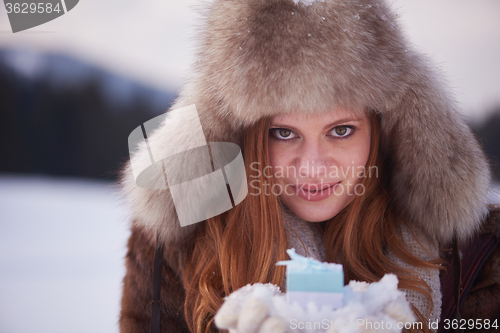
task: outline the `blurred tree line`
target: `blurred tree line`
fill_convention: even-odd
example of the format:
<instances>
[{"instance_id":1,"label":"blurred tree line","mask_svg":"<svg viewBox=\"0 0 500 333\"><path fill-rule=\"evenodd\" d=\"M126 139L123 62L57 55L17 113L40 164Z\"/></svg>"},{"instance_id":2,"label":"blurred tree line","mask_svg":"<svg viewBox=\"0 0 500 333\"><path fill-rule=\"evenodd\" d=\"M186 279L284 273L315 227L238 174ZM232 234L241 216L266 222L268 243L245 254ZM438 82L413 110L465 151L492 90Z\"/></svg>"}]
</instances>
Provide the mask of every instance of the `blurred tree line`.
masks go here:
<instances>
[{"instance_id":1,"label":"blurred tree line","mask_svg":"<svg viewBox=\"0 0 500 333\"><path fill-rule=\"evenodd\" d=\"M496 181L500 181L500 106L491 112L489 117L480 125L471 126L474 133L479 140L482 145L484 150L488 156L491 165L493 176Z\"/></svg>"},{"instance_id":2,"label":"blurred tree line","mask_svg":"<svg viewBox=\"0 0 500 333\"><path fill-rule=\"evenodd\" d=\"M159 109L149 102L147 95L139 93L131 98L132 103L117 103L105 95L98 77L92 77L77 84L55 86L42 78L33 79L21 75L0 61L0 172L19 173L34 173L52 175L87 177L116 180L120 169L128 158L128 136L132 130L144 122L165 111L170 105L165 105L163 109Z\"/></svg>"},{"instance_id":3,"label":"blurred tree line","mask_svg":"<svg viewBox=\"0 0 500 333\"><path fill-rule=\"evenodd\" d=\"M116 180L121 166L128 160L128 136L132 130L144 122L165 111L171 105L166 105L161 110L150 102L147 94L137 92L130 103L117 103L105 95L98 77L92 77L83 81L77 85L54 86L42 78L34 79L26 78L4 64L0 60L0 172L21 173L34 173L54 175L100 178ZM500 106L483 124L471 126L489 157L496 180L500 182ZM173 92L169 104L174 100Z\"/></svg>"}]
</instances>

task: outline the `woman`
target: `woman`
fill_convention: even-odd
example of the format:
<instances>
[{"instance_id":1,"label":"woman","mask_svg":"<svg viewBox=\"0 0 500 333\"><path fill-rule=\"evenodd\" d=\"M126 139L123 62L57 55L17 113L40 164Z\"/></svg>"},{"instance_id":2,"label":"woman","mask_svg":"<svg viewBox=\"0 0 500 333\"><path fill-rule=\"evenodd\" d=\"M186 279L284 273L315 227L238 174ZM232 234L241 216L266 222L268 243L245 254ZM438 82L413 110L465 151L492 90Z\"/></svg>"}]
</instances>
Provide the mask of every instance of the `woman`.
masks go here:
<instances>
[{"instance_id":1,"label":"woman","mask_svg":"<svg viewBox=\"0 0 500 333\"><path fill-rule=\"evenodd\" d=\"M439 78L423 56L409 46L398 27L394 16L383 1L217 0L207 8L206 26L201 34L198 58L193 78L184 88L165 120L141 147L124 170L122 183L133 212L132 233L130 237L120 323L121 333L155 331L160 320L162 332L208 332L216 329L212 321L225 296L248 283L270 282L283 287L284 269L274 264L287 258L286 249L292 246L306 255L343 264L347 280L378 281L385 273L394 272L421 322L454 316L453 276L458 276L439 249L449 249L453 243L469 244L471 239L480 239L486 246L479 251L473 246L464 252L464 265L470 252L482 254L464 267L465 285L456 284L463 318L483 318L496 315L499 295L497 238L490 236L498 224L499 212L488 210L487 197L490 175L484 155ZM157 161L202 144L198 132L200 123L207 142L234 142L241 147L248 183L248 194L244 200L228 211L199 223L181 227L170 190L140 188L131 165L149 166L151 151L163 154ZM167 159L164 168L181 170L182 179L195 179L203 173L173 160ZM478 314L468 303L490 304ZM198 110L199 120L184 111L192 105ZM480 285L471 286L480 266L485 265L479 274ZM161 181L163 174L157 173L151 182Z\"/></svg>"}]
</instances>

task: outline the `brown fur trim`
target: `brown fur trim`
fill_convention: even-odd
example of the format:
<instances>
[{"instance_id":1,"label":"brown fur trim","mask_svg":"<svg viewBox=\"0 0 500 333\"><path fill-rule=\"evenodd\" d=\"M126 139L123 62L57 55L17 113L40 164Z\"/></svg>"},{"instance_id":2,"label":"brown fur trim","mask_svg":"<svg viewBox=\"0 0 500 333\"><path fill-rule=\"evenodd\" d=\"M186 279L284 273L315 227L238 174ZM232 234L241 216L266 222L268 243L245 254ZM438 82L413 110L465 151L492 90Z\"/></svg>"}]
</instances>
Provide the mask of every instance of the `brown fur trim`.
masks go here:
<instances>
[{"instance_id":1,"label":"brown fur trim","mask_svg":"<svg viewBox=\"0 0 500 333\"><path fill-rule=\"evenodd\" d=\"M128 242L128 252L126 258L126 266L127 272L123 282L123 291L119 324L121 333L150 333L152 291L153 263L155 251L155 245L149 241L141 229L134 227ZM183 333L189 332L185 321L183 304L185 299L184 287L181 282L182 271L174 257L166 248L163 264L161 299L160 307L161 311L161 329L166 332Z\"/></svg>"},{"instance_id":2,"label":"brown fur trim","mask_svg":"<svg viewBox=\"0 0 500 333\"><path fill-rule=\"evenodd\" d=\"M500 239L500 204L492 204L490 205L489 206L490 212L488 218L482 227L482 232L486 233L495 234L498 239Z\"/></svg>"}]
</instances>

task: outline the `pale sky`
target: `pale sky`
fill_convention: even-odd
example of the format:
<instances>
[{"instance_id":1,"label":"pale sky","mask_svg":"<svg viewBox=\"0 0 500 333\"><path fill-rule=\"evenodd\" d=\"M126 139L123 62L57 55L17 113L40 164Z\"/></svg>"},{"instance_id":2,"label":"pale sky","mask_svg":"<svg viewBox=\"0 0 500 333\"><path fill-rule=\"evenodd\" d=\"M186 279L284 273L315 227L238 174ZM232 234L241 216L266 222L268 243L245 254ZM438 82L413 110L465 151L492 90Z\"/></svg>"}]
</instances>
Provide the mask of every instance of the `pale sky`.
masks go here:
<instances>
[{"instance_id":1,"label":"pale sky","mask_svg":"<svg viewBox=\"0 0 500 333\"><path fill-rule=\"evenodd\" d=\"M193 61L195 31L193 28L199 17L193 7L203 2L195 0L81 0L75 8L60 18L29 30L15 34L11 32L5 8L0 6L0 46L7 45L36 51L53 51L65 53L162 88L178 89L190 74L190 65ZM499 0L388 0L399 15L401 24L409 38L417 48L430 56L441 69L462 108L464 114L470 118L479 119L486 110L500 104L500 6ZM34 59L25 59L26 67Z\"/></svg>"}]
</instances>

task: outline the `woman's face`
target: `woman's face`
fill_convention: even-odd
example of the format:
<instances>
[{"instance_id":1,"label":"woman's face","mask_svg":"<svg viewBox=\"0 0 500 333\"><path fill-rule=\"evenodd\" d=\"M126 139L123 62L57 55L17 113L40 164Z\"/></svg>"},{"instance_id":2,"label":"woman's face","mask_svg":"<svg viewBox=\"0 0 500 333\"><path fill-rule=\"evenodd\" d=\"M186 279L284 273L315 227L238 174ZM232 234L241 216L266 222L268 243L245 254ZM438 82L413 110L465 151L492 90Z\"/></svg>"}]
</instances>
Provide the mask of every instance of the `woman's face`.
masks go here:
<instances>
[{"instance_id":1,"label":"woman's face","mask_svg":"<svg viewBox=\"0 0 500 333\"><path fill-rule=\"evenodd\" d=\"M366 114L361 115L341 110L336 110L325 115L281 115L272 117L269 134L269 156L277 189L273 188L273 193L278 195L285 205L305 221L316 222L324 221L331 218L337 214L354 199L354 195L364 195L364 189L361 181L363 177L368 177L372 170L365 169L369 157L371 138L371 128L369 118Z\"/></svg>"}]
</instances>

